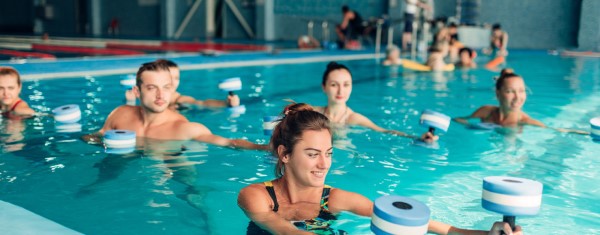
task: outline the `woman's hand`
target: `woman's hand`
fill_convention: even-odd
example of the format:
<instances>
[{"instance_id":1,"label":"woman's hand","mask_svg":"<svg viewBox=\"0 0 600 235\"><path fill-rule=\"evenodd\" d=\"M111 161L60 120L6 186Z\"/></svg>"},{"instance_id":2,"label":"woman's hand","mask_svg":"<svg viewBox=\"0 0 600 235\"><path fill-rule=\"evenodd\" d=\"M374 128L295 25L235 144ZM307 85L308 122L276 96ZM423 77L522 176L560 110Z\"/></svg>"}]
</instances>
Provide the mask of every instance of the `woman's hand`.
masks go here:
<instances>
[{"instance_id":1,"label":"woman's hand","mask_svg":"<svg viewBox=\"0 0 600 235\"><path fill-rule=\"evenodd\" d=\"M439 138L440 137L433 134L430 132L426 132L421 136L421 140L427 143L431 143L436 142Z\"/></svg>"},{"instance_id":2,"label":"woman's hand","mask_svg":"<svg viewBox=\"0 0 600 235\"><path fill-rule=\"evenodd\" d=\"M508 223L502 222L495 222L489 232L488 235L498 235L503 234L500 232L504 232L504 234L511 235L522 235L523 233L521 227L517 225L514 231L513 231Z\"/></svg>"}]
</instances>

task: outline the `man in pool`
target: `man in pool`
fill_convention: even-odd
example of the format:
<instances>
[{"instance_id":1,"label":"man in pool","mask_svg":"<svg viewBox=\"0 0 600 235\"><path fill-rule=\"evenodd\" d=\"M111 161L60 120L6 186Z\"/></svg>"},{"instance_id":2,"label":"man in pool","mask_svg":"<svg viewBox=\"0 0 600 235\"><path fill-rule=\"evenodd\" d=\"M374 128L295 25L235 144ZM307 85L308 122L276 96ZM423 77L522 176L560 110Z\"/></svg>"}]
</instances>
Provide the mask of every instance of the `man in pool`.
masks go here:
<instances>
[{"instance_id":1,"label":"man in pool","mask_svg":"<svg viewBox=\"0 0 600 235\"><path fill-rule=\"evenodd\" d=\"M104 132L110 130L119 129L135 131L138 137L144 137L161 140L195 140L221 146L246 149L267 150L268 145L258 145L242 139L230 139L215 135L205 126L199 123L191 122L187 120L184 116L168 108L174 89L173 79L168 66L164 63L154 61L142 65L137 72L136 81L136 85L133 89L135 96L140 99L140 106L122 105L111 112L107 118L104 125L98 132L83 136L82 139L89 143L99 143Z\"/></svg>"},{"instance_id":2,"label":"man in pool","mask_svg":"<svg viewBox=\"0 0 600 235\"><path fill-rule=\"evenodd\" d=\"M20 76L17 70L11 67L0 67L0 105L2 116L10 118L15 117L26 116L30 116L36 112L28 106L28 104L19 97L22 87Z\"/></svg>"},{"instance_id":3,"label":"man in pool","mask_svg":"<svg viewBox=\"0 0 600 235\"><path fill-rule=\"evenodd\" d=\"M180 94L177 90L180 84L180 71L178 65L174 62L170 60L163 59L159 59L154 62L165 64L169 69L173 82L174 91L169 102L169 108L174 109L180 109L187 105L195 105L205 107L235 107L240 105L239 97L235 94L231 92L228 95L226 101L220 100L210 99L202 100L198 100L193 97ZM133 90L128 90L125 95L127 101L131 101L135 102L136 97Z\"/></svg>"}]
</instances>

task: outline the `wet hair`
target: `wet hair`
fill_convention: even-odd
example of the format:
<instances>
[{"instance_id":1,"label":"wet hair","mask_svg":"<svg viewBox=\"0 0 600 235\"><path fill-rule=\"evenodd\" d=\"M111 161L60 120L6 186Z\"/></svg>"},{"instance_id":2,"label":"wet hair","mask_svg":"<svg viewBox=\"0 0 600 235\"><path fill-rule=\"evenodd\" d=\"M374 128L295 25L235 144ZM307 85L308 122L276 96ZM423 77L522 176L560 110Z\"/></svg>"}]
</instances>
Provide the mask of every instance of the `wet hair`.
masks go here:
<instances>
[{"instance_id":1,"label":"wet hair","mask_svg":"<svg viewBox=\"0 0 600 235\"><path fill-rule=\"evenodd\" d=\"M492 25L492 30L500 30L501 29L501 25L498 23L496 23Z\"/></svg>"},{"instance_id":2,"label":"wet hair","mask_svg":"<svg viewBox=\"0 0 600 235\"><path fill-rule=\"evenodd\" d=\"M161 71L165 71L170 72L169 67L166 63L161 62L157 61L152 61L154 62L150 62L142 64L138 71L136 75L136 86L141 87L142 83L141 75L145 72L150 71L156 71L154 72Z\"/></svg>"},{"instance_id":3,"label":"wet hair","mask_svg":"<svg viewBox=\"0 0 600 235\"><path fill-rule=\"evenodd\" d=\"M322 85L325 86L326 82L327 82L328 76L331 72L340 69L345 69L352 77L352 75L350 71L345 65L339 64L334 61L333 61L328 64L326 69L323 75L322 81Z\"/></svg>"},{"instance_id":4,"label":"wet hair","mask_svg":"<svg viewBox=\"0 0 600 235\"><path fill-rule=\"evenodd\" d=\"M451 22L448 26L448 28L456 28L457 26L457 24L453 22Z\"/></svg>"},{"instance_id":5,"label":"wet hair","mask_svg":"<svg viewBox=\"0 0 600 235\"><path fill-rule=\"evenodd\" d=\"M349 7L346 5L344 5L341 7L342 13L346 13L346 12L350 11Z\"/></svg>"},{"instance_id":6,"label":"wet hair","mask_svg":"<svg viewBox=\"0 0 600 235\"><path fill-rule=\"evenodd\" d=\"M514 77L522 77L519 75L515 74L513 69L509 68L505 68L501 70L500 75L499 77L495 78L496 82L495 87L496 85L496 90L500 90L503 86L506 79Z\"/></svg>"},{"instance_id":7,"label":"wet hair","mask_svg":"<svg viewBox=\"0 0 600 235\"><path fill-rule=\"evenodd\" d=\"M292 153L296 144L300 140L303 133L308 130L318 131L323 130L331 131L328 118L324 115L314 110L310 105L303 103L292 103L294 104L287 105L282 113L283 118L281 118L279 123L275 127L270 142L270 147L273 155L278 157L278 161L275 168L275 174L278 178L284 175L284 165L281 159L283 156L278 156L278 146L284 146L286 151L282 154L284 155Z\"/></svg>"},{"instance_id":8,"label":"wet hair","mask_svg":"<svg viewBox=\"0 0 600 235\"><path fill-rule=\"evenodd\" d=\"M157 63L163 63L167 65L167 67L172 68L178 68L178 65L174 62L170 60L164 59L158 59L154 61Z\"/></svg>"},{"instance_id":9,"label":"wet hair","mask_svg":"<svg viewBox=\"0 0 600 235\"><path fill-rule=\"evenodd\" d=\"M12 75L16 76L17 80L18 87L19 86L21 86L21 80L20 75L17 70L12 67L4 66L0 66L0 76Z\"/></svg>"},{"instance_id":10,"label":"wet hair","mask_svg":"<svg viewBox=\"0 0 600 235\"><path fill-rule=\"evenodd\" d=\"M463 52L467 52L469 53L469 57L472 58L473 58L474 52L471 48L465 47L461 48L459 51L459 55L463 53Z\"/></svg>"}]
</instances>

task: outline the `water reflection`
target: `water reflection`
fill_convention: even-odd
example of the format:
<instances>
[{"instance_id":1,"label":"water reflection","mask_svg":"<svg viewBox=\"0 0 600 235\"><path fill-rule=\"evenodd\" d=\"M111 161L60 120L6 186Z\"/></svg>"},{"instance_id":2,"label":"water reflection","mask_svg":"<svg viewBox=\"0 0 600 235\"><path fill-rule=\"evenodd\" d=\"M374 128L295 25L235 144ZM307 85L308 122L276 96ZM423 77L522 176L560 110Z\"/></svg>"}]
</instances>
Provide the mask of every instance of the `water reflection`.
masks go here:
<instances>
[{"instance_id":1,"label":"water reflection","mask_svg":"<svg viewBox=\"0 0 600 235\"><path fill-rule=\"evenodd\" d=\"M194 143L187 141L168 141L156 140L145 138L138 138L137 142L138 146L136 151L132 153L121 155L109 154L93 166L98 169L98 174L97 179L93 182L83 186L77 193L78 198L88 196L98 190L100 185L106 184L115 180L131 167L138 166L144 167L147 166L152 170L148 171L141 169L133 169L137 172L142 172L142 177L149 177L153 185L148 190L154 193L156 198L150 200L147 206L154 208L171 207L170 203L160 203L158 198L168 195L174 195L188 204L197 210L201 223L199 223L200 229L210 234L208 210L204 202L207 194L216 189L202 184L198 180L203 178L197 171L196 165L203 164L206 160L199 160L207 151L207 146L200 143ZM168 183L169 181L173 181L184 187L177 187Z\"/></svg>"}]
</instances>

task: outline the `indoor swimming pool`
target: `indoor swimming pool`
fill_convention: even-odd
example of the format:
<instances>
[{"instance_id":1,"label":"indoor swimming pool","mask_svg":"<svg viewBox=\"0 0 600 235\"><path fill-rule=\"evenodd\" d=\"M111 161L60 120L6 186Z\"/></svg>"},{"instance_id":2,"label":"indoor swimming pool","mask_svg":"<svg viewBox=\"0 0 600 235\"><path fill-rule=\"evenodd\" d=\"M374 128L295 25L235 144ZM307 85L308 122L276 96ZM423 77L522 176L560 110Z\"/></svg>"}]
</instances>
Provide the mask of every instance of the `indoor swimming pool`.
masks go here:
<instances>
[{"instance_id":1,"label":"indoor swimming pool","mask_svg":"<svg viewBox=\"0 0 600 235\"><path fill-rule=\"evenodd\" d=\"M24 82L21 96L37 111L48 113L54 108L66 104L78 104L82 110L81 130L64 131L56 128L52 117L42 116L24 120L1 119L0 124L0 200L17 205L82 234L245 234L249 220L235 203L239 190L247 185L274 179L274 159L268 152L229 149L196 142L137 140L146 144L132 153L121 155L107 154L101 146L89 145L80 140L81 135L99 130L107 116L115 107L124 104L124 89L118 84L123 75L111 75L29 81ZM502 216L481 208L482 179L487 176L504 175L536 180L544 184L541 210L537 216L516 218L526 234L600 234L600 190L597 186L600 144L587 135L570 134L529 126L516 133L469 129L457 123L452 123L447 133L441 134L437 146L423 147L406 138L381 133L358 127L350 127L337 133L334 144L333 162L326 181L328 185L359 193L373 200L383 195L394 194L418 199L430 207L433 219L464 228L489 229L494 221L500 221ZM348 104L353 110L366 116L382 127L420 135L427 130L418 123L421 110L431 109L453 117L466 116L483 104L496 104L493 79L498 73L482 69L437 73L416 72L396 67L382 67L374 60L339 61L350 67L353 77L353 92ZM179 92L200 99L224 99L227 95L217 89L218 82L223 78L240 77L244 88L238 93L247 109L245 113L236 115L224 109L191 108L180 112L192 121L203 123L215 134L230 138L245 138L256 143L269 143L262 130L262 116L279 114L289 99L321 106L326 105L327 99L321 88L321 78L327 62L256 66L182 71ZM507 64L525 79L528 96L524 109L529 115L552 127L570 128L589 131L589 119L600 115L600 58L568 58L548 54L544 51L512 51ZM369 234L370 218L343 213L333 226L353 234Z\"/></svg>"}]
</instances>

